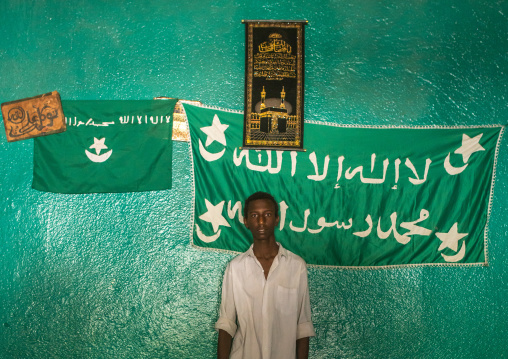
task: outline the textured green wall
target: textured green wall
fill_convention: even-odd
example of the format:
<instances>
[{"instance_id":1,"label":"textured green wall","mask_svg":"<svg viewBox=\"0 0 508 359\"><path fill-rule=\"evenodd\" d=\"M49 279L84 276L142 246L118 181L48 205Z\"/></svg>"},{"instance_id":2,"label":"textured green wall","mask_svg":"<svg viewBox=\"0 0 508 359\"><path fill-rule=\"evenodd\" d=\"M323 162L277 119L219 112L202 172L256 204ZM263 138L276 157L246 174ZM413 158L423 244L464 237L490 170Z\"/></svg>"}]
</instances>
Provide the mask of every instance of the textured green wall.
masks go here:
<instances>
[{"instance_id":1,"label":"textured green wall","mask_svg":"<svg viewBox=\"0 0 508 359\"><path fill-rule=\"evenodd\" d=\"M508 67L507 2L490 0L406 1L338 0L281 2L277 1L115 1L1 0L0 5L0 103L56 90L66 99L149 99L159 95L201 100L204 104L243 109L244 29L241 19L306 19L306 118L341 123L412 125L474 125L507 123ZM214 358L216 334L212 327L217 317L223 270L232 256L192 249L189 240L192 198L188 143L174 143L174 189L159 192L79 195L58 195L31 190L33 140L7 143L4 133L0 133L0 358ZM508 156L506 135L501 144L489 235L489 268L420 268L368 271L309 269L311 301L317 337L311 340L311 358L508 358L508 217Z\"/></svg>"}]
</instances>

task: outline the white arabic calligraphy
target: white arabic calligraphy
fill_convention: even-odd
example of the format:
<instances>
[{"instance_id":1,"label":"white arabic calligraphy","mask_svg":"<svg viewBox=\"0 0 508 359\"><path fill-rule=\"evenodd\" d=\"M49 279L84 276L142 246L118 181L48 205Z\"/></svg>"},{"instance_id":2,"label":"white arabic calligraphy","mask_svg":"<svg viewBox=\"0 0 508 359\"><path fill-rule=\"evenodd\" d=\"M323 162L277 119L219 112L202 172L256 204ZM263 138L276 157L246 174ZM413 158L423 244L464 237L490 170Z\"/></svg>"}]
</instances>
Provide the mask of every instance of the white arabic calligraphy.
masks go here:
<instances>
[{"instance_id":1,"label":"white arabic calligraphy","mask_svg":"<svg viewBox=\"0 0 508 359\"><path fill-rule=\"evenodd\" d=\"M262 172L267 172L271 174L279 174L284 166L284 151L260 150L252 150L235 148L232 157L234 165L238 167L244 165L251 171ZM362 183L369 184L384 184L387 180L387 175L390 164L390 160L386 158L382 161L383 165L382 177L376 178L371 178L364 175L364 166L348 167L343 175L346 180L353 180L357 175ZM316 152L312 152L308 155L308 159L314 171L306 176L308 179L317 182L324 181L328 176L331 159L330 155L325 155L322 161L322 168L319 164L319 161ZM414 185L421 185L427 181L430 167L432 160L428 157L425 162L425 167L423 171L423 176L420 176L413 162L407 157L404 164L412 173L414 177L407 176L408 181ZM207 152L199 139L199 146L200 152L204 159L211 161L221 158L224 152L216 153ZM337 175L335 188L340 188L339 182L342 177L344 165L346 158L344 155L337 158ZM296 174L298 162L298 152L290 150L291 174L292 178ZM400 164L403 162L398 158L394 160L394 184L393 189L397 189L397 184L400 179ZM376 155L374 152L371 156L371 173L374 173L376 161ZM252 158L256 158L257 163L253 163ZM275 165L272 157L275 152ZM449 168L445 162L445 168ZM251 156L254 154L258 156Z\"/></svg>"},{"instance_id":2,"label":"white arabic calligraphy","mask_svg":"<svg viewBox=\"0 0 508 359\"><path fill-rule=\"evenodd\" d=\"M418 220L402 222L397 226L398 213L394 212L389 216L391 224L387 231L382 229L382 217L378 218L377 228L375 234L380 239L387 239L392 235L397 242L403 245L407 245L415 235L422 236L431 236L433 231L418 224L428 219L430 215L429 211L421 208ZM214 233L209 236L204 234L198 224L196 224L196 234L201 241L208 243L215 241L220 237L221 233L219 226L232 227L221 213L225 204L225 200L216 205L213 205L206 200L207 211L198 218L209 223L213 226ZM311 228L309 225L309 218L312 212L308 208L304 210L302 226L298 226L293 220L289 220L289 229L294 232L301 233L306 231L311 234L317 234L328 228L347 230L351 229L356 222L350 217L346 222L337 220L329 221L324 217L319 217L316 221L318 228ZM436 233L436 236L443 242L438 252L448 247L456 251L457 243L460 239L469 234L467 233L457 233L457 223L446 233ZM242 204L240 201L233 202L228 200L227 209L227 215L231 221L237 219L243 225ZM365 238L372 234L374 226L371 214L368 214L365 219L368 226L365 230L352 232L352 235L362 238ZM280 228L281 232L285 227L289 207L285 201L279 202L280 214ZM456 262L460 260L464 257L466 248L463 241L460 251L453 255L449 256L441 253L442 257L448 262ZM398 227L408 231L404 233L399 233Z\"/></svg>"}]
</instances>

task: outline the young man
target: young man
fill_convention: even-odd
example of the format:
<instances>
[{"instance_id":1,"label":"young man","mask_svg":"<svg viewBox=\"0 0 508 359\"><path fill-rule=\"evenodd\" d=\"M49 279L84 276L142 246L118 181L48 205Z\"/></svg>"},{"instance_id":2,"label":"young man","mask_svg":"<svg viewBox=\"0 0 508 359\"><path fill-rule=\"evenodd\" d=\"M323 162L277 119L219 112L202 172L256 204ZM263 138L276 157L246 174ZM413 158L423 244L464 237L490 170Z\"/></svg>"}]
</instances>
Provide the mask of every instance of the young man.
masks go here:
<instances>
[{"instance_id":1,"label":"young man","mask_svg":"<svg viewBox=\"0 0 508 359\"><path fill-rule=\"evenodd\" d=\"M278 204L270 193L256 192L244 202L244 223L253 235L253 245L244 253L236 257L228 264L224 277L222 291L222 300L219 318L215 326L219 333L217 353L219 359L231 358L258 359L308 359L309 337L315 335L311 317L306 264L303 259L284 248L275 239L274 230L279 222Z\"/></svg>"}]
</instances>

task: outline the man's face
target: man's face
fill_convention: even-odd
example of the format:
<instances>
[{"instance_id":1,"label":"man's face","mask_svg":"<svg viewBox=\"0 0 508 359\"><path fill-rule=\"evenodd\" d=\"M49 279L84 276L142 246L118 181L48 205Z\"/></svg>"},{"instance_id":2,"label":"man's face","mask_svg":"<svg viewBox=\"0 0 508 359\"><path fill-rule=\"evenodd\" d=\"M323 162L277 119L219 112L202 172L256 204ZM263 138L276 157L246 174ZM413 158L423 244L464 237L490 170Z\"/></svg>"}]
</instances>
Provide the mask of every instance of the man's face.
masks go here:
<instances>
[{"instance_id":1,"label":"man's face","mask_svg":"<svg viewBox=\"0 0 508 359\"><path fill-rule=\"evenodd\" d=\"M244 224L252 233L254 241L259 240L267 240L274 236L274 230L279 222L279 218L276 214L275 204L271 200L265 199L258 199L249 203L247 216L244 220Z\"/></svg>"}]
</instances>

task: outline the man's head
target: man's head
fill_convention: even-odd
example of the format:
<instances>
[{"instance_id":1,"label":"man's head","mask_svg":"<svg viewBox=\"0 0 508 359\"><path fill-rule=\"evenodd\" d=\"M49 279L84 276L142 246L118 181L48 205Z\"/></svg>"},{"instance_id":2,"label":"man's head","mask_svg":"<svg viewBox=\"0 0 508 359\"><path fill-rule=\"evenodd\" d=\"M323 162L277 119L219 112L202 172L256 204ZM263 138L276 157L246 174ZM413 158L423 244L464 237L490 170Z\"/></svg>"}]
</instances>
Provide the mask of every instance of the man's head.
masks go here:
<instances>
[{"instance_id":1,"label":"man's head","mask_svg":"<svg viewBox=\"0 0 508 359\"><path fill-rule=\"evenodd\" d=\"M245 201L243 211L244 217L247 217L249 204L254 201L257 200L262 199L269 200L273 203L274 207L274 213L277 218L279 217L279 206L277 202L273 196L271 194L264 192L259 191L254 193L248 197Z\"/></svg>"},{"instance_id":2,"label":"man's head","mask_svg":"<svg viewBox=\"0 0 508 359\"><path fill-rule=\"evenodd\" d=\"M278 205L274 198L270 194L263 192L257 192L252 195L245 201L244 210L244 223L253 236L254 244L257 241L271 240L275 241L274 231L279 222Z\"/></svg>"}]
</instances>

